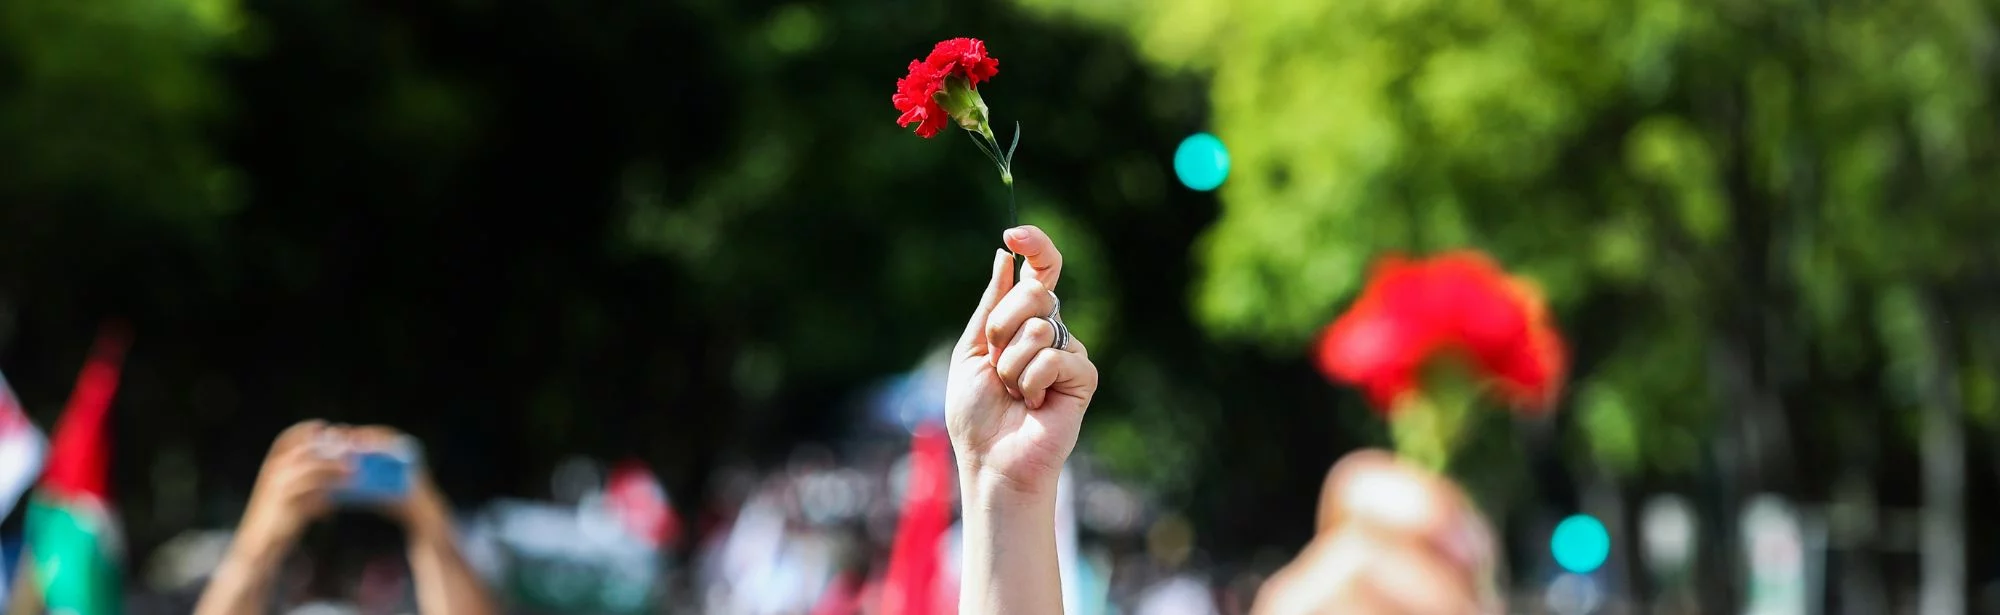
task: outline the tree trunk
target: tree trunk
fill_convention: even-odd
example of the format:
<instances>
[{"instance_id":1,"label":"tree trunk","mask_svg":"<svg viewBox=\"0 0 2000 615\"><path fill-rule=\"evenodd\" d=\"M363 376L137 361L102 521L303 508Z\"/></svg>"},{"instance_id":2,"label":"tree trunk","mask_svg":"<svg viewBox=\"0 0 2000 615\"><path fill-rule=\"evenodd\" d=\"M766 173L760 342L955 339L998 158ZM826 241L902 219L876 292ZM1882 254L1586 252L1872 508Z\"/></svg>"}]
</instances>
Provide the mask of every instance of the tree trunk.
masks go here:
<instances>
[{"instance_id":1,"label":"tree trunk","mask_svg":"<svg viewBox=\"0 0 2000 615\"><path fill-rule=\"evenodd\" d=\"M1880 532L1880 512L1873 477L1863 470L1851 470L1834 487L1832 510L1840 514L1830 516L1833 546L1841 555L1840 578L1836 589L1829 593L1839 609L1831 611L1838 615L1872 615L1890 612L1876 551L1877 544L1875 538Z\"/></svg>"},{"instance_id":2,"label":"tree trunk","mask_svg":"<svg viewBox=\"0 0 2000 615\"><path fill-rule=\"evenodd\" d=\"M1967 576L1965 562L1965 474L1964 403L1959 392L1957 366L1941 312L1929 296L1919 298L1925 335L1925 354L1919 387L1923 418L1920 440L1921 445L1924 504L1921 519L1921 589L1920 612L1926 615L1966 614Z\"/></svg>"}]
</instances>

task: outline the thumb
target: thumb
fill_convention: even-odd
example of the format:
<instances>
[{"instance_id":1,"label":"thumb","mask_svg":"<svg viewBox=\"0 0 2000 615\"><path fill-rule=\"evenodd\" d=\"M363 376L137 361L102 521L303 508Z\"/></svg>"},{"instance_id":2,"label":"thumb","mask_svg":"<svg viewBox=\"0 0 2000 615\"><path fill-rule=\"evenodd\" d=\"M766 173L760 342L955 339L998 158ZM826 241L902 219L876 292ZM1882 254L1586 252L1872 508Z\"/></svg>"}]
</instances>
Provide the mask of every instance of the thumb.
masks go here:
<instances>
[{"instance_id":1,"label":"thumb","mask_svg":"<svg viewBox=\"0 0 2000 615\"><path fill-rule=\"evenodd\" d=\"M1425 542L1466 569L1482 569L1492 564L1495 548L1492 535L1468 496L1452 482L1436 474L1404 462L1383 451L1365 450L1352 453L1336 464L1327 477L1319 509L1319 530L1322 534L1353 526L1362 526L1385 535L1397 535Z\"/></svg>"},{"instance_id":2,"label":"thumb","mask_svg":"<svg viewBox=\"0 0 2000 615\"><path fill-rule=\"evenodd\" d=\"M981 339L988 317L999 301L1013 285L1013 256L1004 250L996 250L992 260L992 270L988 285L955 347L956 356L960 358L975 356L986 352L986 345L982 343L974 343Z\"/></svg>"}]
</instances>

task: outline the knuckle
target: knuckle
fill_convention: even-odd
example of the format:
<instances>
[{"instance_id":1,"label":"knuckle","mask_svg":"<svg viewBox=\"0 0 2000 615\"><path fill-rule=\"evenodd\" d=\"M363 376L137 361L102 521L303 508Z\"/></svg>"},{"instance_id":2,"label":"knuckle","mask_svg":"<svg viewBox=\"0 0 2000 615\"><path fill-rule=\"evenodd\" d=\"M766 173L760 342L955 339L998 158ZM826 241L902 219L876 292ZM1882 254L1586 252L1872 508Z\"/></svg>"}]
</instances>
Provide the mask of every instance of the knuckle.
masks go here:
<instances>
[{"instance_id":1,"label":"knuckle","mask_svg":"<svg viewBox=\"0 0 2000 615\"><path fill-rule=\"evenodd\" d=\"M1037 306L1044 305L1053 300L1048 295L1048 289L1042 281L1036 278L1024 278L1016 287L1014 292L1025 296Z\"/></svg>"},{"instance_id":2,"label":"knuckle","mask_svg":"<svg viewBox=\"0 0 2000 615\"><path fill-rule=\"evenodd\" d=\"M325 422L315 419L293 424L280 433L277 440L281 442L300 439L322 428Z\"/></svg>"},{"instance_id":3,"label":"knuckle","mask_svg":"<svg viewBox=\"0 0 2000 615\"><path fill-rule=\"evenodd\" d=\"M1058 368L1057 361L1061 360L1056 355L1057 351L1052 348L1042 348L1037 353L1034 360L1028 368L1029 373L1039 379L1053 380Z\"/></svg>"},{"instance_id":4,"label":"knuckle","mask_svg":"<svg viewBox=\"0 0 2000 615\"><path fill-rule=\"evenodd\" d=\"M1023 343L1032 343L1038 345L1044 345L1052 342L1055 335L1055 326L1047 320L1042 318L1035 318L1028 321L1024 326L1021 338Z\"/></svg>"},{"instance_id":5,"label":"knuckle","mask_svg":"<svg viewBox=\"0 0 2000 615\"><path fill-rule=\"evenodd\" d=\"M1020 360L1018 351L1003 352L1000 362L999 360L994 367L997 374L1001 376L1002 380L1011 380L1013 374L1020 372L1024 367L1025 361Z\"/></svg>"}]
</instances>

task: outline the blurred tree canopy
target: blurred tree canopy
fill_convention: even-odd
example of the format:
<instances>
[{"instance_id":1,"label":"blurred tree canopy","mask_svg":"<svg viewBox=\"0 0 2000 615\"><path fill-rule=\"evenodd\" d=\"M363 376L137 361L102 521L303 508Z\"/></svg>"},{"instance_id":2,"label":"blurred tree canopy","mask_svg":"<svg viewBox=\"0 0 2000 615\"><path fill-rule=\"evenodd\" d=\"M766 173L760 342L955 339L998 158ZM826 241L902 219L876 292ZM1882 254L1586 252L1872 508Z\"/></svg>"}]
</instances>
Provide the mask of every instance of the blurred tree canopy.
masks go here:
<instances>
[{"instance_id":1,"label":"blurred tree canopy","mask_svg":"<svg viewBox=\"0 0 2000 615\"><path fill-rule=\"evenodd\" d=\"M1199 248L1198 314L1209 331L1295 354L1358 288L1369 260L1386 251L1479 246L1540 281L1565 318L1580 361L1570 405L1588 452L1625 470L1689 471L1699 467L1706 435L1734 416L1771 428L1748 435L1773 441L1765 463L1787 464L1786 432L1832 427L1807 454L1837 454L1919 400L1894 392L1913 381L1894 367L1924 357L1916 296L1956 297L1939 319L1956 348L1982 349L1960 358L1969 408L1989 421L1996 411L1989 341L1972 339L1990 326L2000 254L1991 237L1999 230L2000 132L1992 113L1996 31L1990 2L1614 2L1274 1L1238 5L1218 0L1125 1L1022 0L1044 14L1081 16L1126 31L1150 60L1167 70L1209 75L1214 131L1231 147L1233 175L1222 191L1224 211Z\"/></svg>"}]
</instances>

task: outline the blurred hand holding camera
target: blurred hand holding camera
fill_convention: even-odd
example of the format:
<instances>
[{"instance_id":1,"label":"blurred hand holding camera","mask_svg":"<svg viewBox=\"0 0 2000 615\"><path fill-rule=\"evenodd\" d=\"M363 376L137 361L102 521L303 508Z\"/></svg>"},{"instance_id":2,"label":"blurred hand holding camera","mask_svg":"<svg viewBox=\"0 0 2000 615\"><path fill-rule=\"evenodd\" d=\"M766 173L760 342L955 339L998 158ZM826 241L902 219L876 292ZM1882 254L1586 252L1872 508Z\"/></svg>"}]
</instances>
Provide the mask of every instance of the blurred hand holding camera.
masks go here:
<instances>
[{"instance_id":1,"label":"blurred hand holding camera","mask_svg":"<svg viewBox=\"0 0 2000 615\"><path fill-rule=\"evenodd\" d=\"M306 421L290 427L278 436L263 463L236 535L237 547L254 546L284 551L294 541L307 525L331 509L333 492L348 479L350 471L344 459L327 454L323 445L327 437L337 435L338 429L320 421Z\"/></svg>"}]
</instances>

